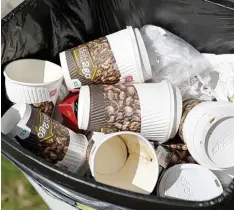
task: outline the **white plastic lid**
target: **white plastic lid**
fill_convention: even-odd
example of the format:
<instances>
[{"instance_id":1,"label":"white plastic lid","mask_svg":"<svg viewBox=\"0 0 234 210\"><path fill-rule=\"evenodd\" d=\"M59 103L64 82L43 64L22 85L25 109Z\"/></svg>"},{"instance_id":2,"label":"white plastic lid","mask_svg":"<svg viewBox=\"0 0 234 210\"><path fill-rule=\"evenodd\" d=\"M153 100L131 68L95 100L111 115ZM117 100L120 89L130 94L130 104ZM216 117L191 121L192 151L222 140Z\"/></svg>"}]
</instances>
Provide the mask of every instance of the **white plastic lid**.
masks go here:
<instances>
[{"instance_id":1,"label":"white plastic lid","mask_svg":"<svg viewBox=\"0 0 234 210\"><path fill-rule=\"evenodd\" d=\"M148 53L147 53L145 45L139 30L140 29L136 28L134 30L136 39L137 41L139 51L142 65L142 69L145 82L146 81L152 79L152 71L148 55Z\"/></svg>"},{"instance_id":2,"label":"white plastic lid","mask_svg":"<svg viewBox=\"0 0 234 210\"><path fill-rule=\"evenodd\" d=\"M234 108L233 104L224 102L204 102L199 104L190 111L187 116L184 123L183 134L185 140L190 153L197 162L202 165L208 168L213 170L217 170L221 168L225 168L225 163L219 161L219 166L213 162L209 156L208 151L208 144L210 148L210 142L209 144L211 134L217 126L220 123L231 116L234 117ZM221 162L223 165L222 167Z\"/></svg>"},{"instance_id":3,"label":"white plastic lid","mask_svg":"<svg viewBox=\"0 0 234 210\"><path fill-rule=\"evenodd\" d=\"M234 117L230 117L232 118L226 118L222 119L215 123L213 127L211 127L208 133L206 141L207 141L207 146L208 154L210 158L218 167L222 168L226 168L233 167L234 165L234 151L233 153L234 145Z\"/></svg>"},{"instance_id":4,"label":"white plastic lid","mask_svg":"<svg viewBox=\"0 0 234 210\"><path fill-rule=\"evenodd\" d=\"M80 88L79 99L79 108L77 113L78 115L77 117L78 121L78 125L79 129L87 130L89 121L90 111L90 91L89 86L83 86Z\"/></svg>"},{"instance_id":5,"label":"white plastic lid","mask_svg":"<svg viewBox=\"0 0 234 210\"><path fill-rule=\"evenodd\" d=\"M200 165L194 164L180 164L168 169L163 176L159 185L159 195L163 197L169 197L186 200L197 201L205 201L210 200L217 197L223 193L223 189L221 184L217 177L209 170Z\"/></svg>"}]
</instances>

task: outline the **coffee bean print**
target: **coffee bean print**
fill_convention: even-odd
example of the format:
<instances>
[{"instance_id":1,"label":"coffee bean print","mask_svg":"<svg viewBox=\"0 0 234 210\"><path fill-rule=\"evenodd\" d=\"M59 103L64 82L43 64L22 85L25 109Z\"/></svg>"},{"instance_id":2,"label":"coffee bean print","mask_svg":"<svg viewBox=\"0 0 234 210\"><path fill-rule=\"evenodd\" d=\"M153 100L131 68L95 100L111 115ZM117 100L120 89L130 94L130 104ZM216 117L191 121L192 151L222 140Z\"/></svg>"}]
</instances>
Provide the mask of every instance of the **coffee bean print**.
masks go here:
<instances>
[{"instance_id":1,"label":"coffee bean print","mask_svg":"<svg viewBox=\"0 0 234 210\"><path fill-rule=\"evenodd\" d=\"M190 99L183 102L182 116L180 124L178 133L179 133L180 138L183 140L183 128L184 122L189 112L196 106L200 103L202 102L196 99Z\"/></svg>"},{"instance_id":2,"label":"coffee bean print","mask_svg":"<svg viewBox=\"0 0 234 210\"><path fill-rule=\"evenodd\" d=\"M121 75L119 71L113 54L107 39L104 37L95 40L87 43L93 62L97 69L96 70L96 74L95 72L93 83L96 84L115 84L119 82L120 80Z\"/></svg>"},{"instance_id":3,"label":"coffee bean print","mask_svg":"<svg viewBox=\"0 0 234 210\"><path fill-rule=\"evenodd\" d=\"M52 117L55 105L54 107L54 105L52 101L48 102L44 102L32 104L33 107L46 114L47 116Z\"/></svg>"},{"instance_id":4,"label":"coffee bean print","mask_svg":"<svg viewBox=\"0 0 234 210\"><path fill-rule=\"evenodd\" d=\"M120 84L118 85L108 85L110 86L104 85L103 88L103 92L104 98L106 105L105 109L106 113L106 124L107 128L114 128L123 131L129 131L140 132L141 126L141 119L140 104L137 92L134 86L132 85L126 85Z\"/></svg>"}]
</instances>

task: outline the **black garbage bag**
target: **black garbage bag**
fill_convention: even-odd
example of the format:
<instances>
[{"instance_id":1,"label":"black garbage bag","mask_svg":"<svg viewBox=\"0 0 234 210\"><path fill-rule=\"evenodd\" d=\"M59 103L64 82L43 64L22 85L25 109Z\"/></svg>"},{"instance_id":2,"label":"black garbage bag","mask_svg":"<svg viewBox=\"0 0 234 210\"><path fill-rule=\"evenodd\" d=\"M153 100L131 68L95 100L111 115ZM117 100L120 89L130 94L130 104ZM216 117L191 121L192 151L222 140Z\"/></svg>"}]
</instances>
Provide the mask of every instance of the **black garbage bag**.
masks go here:
<instances>
[{"instance_id":1,"label":"black garbage bag","mask_svg":"<svg viewBox=\"0 0 234 210\"><path fill-rule=\"evenodd\" d=\"M37 58L59 63L58 53L62 51L76 46L83 43L124 28L128 25L139 28L146 24L153 24L164 28L181 37L202 52L219 54L224 53L234 53L234 5L233 0L131 0L36 0L26 0L3 19L1 33L2 73L5 65L14 60L22 58ZM125 208L134 209L190 209L194 208L209 209L234 209L234 180L220 197L206 202L193 202L160 198L153 195L147 196L121 190L100 184L74 175L46 162L23 148L13 139L8 138L2 134L2 153L42 187L60 199L74 206L79 202L97 209L121 209ZM6 98L4 86L4 78L2 74L1 88L2 98L2 115L8 109L11 104Z\"/></svg>"}]
</instances>

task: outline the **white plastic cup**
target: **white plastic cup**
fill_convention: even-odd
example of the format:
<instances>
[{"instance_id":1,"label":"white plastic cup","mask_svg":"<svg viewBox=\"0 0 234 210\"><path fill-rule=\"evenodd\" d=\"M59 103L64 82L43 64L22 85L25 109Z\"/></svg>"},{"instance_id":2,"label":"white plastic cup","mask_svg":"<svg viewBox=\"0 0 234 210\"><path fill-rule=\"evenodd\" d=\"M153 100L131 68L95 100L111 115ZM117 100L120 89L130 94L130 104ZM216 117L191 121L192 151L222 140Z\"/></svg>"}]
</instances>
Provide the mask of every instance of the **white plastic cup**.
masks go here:
<instances>
[{"instance_id":1,"label":"white plastic cup","mask_svg":"<svg viewBox=\"0 0 234 210\"><path fill-rule=\"evenodd\" d=\"M153 190L157 182L159 171L159 167L157 157L154 149L150 142L139 134L131 132L118 132L120 133L109 134L95 133L92 139L94 143L89 154L88 159L90 167L91 172L97 182L123 189L144 194L150 194Z\"/></svg>"},{"instance_id":2,"label":"white plastic cup","mask_svg":"<svg viewBox=\"0 0 234 210\"><path fill-rule=\"evenodd\" d=\"M232 103L220 102L203 102L194 107L188 114L184 121L183 132L183 138L187 145L189 151L195 160L200 164L208 168L213 170L226 169L230 168L234 166L234 155L233 151L234 145L234 132L233 128L234 120L234 106Z\"/></svg>"},{"instance_id":3,"label":"white plastic cup","mask_svg":"<svg viewBox=\"0 0 234 210\"><path fill-rule=\"evenodd\" d=\"M184 200L195 201L205 201L213 199L219 196L223 193L223 189L221 184L217 177L209 170L202 166L195 164L180 164L172 167L167 170L163 175L160 181L158 189L158 193L160 197L164 197Z\"/></svg>"},{"instance_id":4,"label":"white plastic cup","mask_svg":"<svg viewBox=\"0 0 234 210\"><path fill-rule=\"evenodd\" d=\"M19 104L19 103L12 106L3 116L1 120L1 132L11 138L15 138L19 143L27 149L37 154L39 154L47 160L64 169L74 173L78 172L83 166L86 161L86 151L88 142L85 136L81 134L77 134L62 125L48 116L40 112L36 109L27 104Z\"/></svg>"},{"instance_id":5,"label":"white plastic cup","mask_svg":"<svg viewBox=\"0 0 234 210\"><path fill-rule=\"evenodd\" d=\"M39 104L43 102L52 102L54 106L57 100L63 78L63 75L61 67L55 64L48 61L39 60L33 59L24 59L18 60L10 63L6 67L4 71L6 92L9 100L16 103Z\"/></svg>"},{"instance_id":6,"label":"white plastic cup","mask_svg":"<svg viewBox=\"0 0 234 210\"><path fill-rule=\"evenodd\" d=\"M176 135L180 122L182 111L182 101L179 89L173 87L167 82L164 81L160 83L125 85L101 86L82 86L80 90L79 101L78 119L79 129L101 132L118 131L124 131L128 130L141 133L145 138L156 141L164 142ZM113 112L114 117L111 115L108 119L109 111L109 110L114 108ZM105 97L110 94L119 98L107 98ZM123 123L119 126L119 117L123 120L120 123ZM138 125L137 129L134 128L133 124ZM134 114L128 113L128 110ZM112 103L113 107L109 107ZM109 123L112 119L113 123ZM121 117L121 112L123 116Z\"/></svg>"},{"instance_id":7,"label":"white plastic cup","mask_svg":"<svg viewBox=\"0 0 234 210\"><path fill-rule=\"evenodd\" d=\"M95 84L104 84L127 83L143 83L144 81L149 79L150 75L146 76L143 72L144 70L141 65L141 60L135 35L133 30L131 26L128 26L127 29L122 30L117 32L79 46L77 47L60 53L60 59L63 70L66 83L69 90L74 92L78 90L82 85ZM104 71L102 66L106 66L114 64L111 68L113 68L115 72L119 72L120 76L119 81L102 80L96 81L97 75L97 71L100 70ZM102 45L102 49L109 48L108 52L103 56L102 61L95 61L96 58L93 57L93 52L92 48L94 42L97 47ZM106 78L109 73L104 76Z\"/></svg>"}]
</instances>

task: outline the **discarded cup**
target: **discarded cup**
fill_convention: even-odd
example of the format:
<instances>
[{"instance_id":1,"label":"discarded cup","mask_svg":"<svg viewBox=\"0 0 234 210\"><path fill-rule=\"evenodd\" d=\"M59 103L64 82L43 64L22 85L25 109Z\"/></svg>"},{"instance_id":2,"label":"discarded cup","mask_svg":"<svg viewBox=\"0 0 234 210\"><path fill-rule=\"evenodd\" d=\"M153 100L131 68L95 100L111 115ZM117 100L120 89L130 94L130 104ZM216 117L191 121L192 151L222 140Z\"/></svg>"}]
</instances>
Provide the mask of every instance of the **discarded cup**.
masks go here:
<instances>
[{"instance_id":1,"label":"discarded cup","mask_svg":"<svg viewBox=\"0 0 234 210\"><path fill-rule=\"evenodd\" d=\"M183 138L187 146L189 151L195 160L200 164L210 169L216 170L219 169L227 169L234 166L234 155L233 151L234 145L234 132L233 128L234 122L234 106L232 103L224 102L204 102L195 106L188 114L184 121L182 132Z\"/></svg>"},{"instance_id":2,"label":"discarded cup","mask_svg":"<svg viewBox=\"0 0 234 210\"><path fill-rule=\"evenodd\" d=\"M63 75L61 67L55 64L48 61L39 60L33 59L23 59L12 62L6 66L4 73L5 79L6 92L9 100L15 103L24 103L31 104L49 116L52 116L57 101L60 88L63 79Z\"/></svg>"},{"instance_id":3,"label":"discarded cup","mask_svg":"<svg viewBox=\"0 0 234 210\"><path fill-rule=\"evenodd\" d=\"M81 134L77 134L62 125L36 109L27 104L15 104L5 113L1 120L2 124L2 133L16 139L22 146L31 151L42 156L45 160L54 164L66 170L73 172L77 172L81 169L84 164L86 160L86 151L88 142L85 136Z\"/></svg>"},{"instance_id":4,"label":"discarded cup","mask_svg":"<svg viewBox=\"0 0 234 210\"><path fill-rule=\"evenodd\" d=\"M219 196L223 193L223 189L221 184L217 177L209 170L206 168L196 164L179 164L181 165L176 165L166 170L161 179L159 184L158 191L159 196L163 197L179 199L185 200L196 201L206 201L210 200Z\"/></svg>"},{"instance_id":5,"label":"discarded cup","mask_svg":"<svg viewBox=\"0 0 234 210\"><path fill-rule=\"evenodd\" d=\"M96 84L105 84L128 83L128 82L135 83L143 83L144 81L152 78L151 67L145 74L141 64L141 57L137 45L137 41L131 26L128 26L127 29L122 30L79 46L60 53L60 59L64 74L65 79L67 86L70 91L75 91L83 85Z\"/></svg>"},{"instance_id":6,"label":"discarded cup","mask_svg":"<svg viewBox=\"0 0 234 210\"><path fill-rule=\"evenodd\" d=\"M80 90L78 116L78 125L80 129L100 132L131 131L141 133L146 139L164 142L175 136L179 126L182 110L182 101L180 92L177 88L173 88L170 83L164 82L159 83L126 85L122 84L116 85L82 86Z\"/></svg>"},{"instance_id":7,"label":"discarded cup","mask_svg":"<svg viewBox=\"0 0 234 210\"><path fill-rule=\"evenodd\" d=\"M159 170L158 160L154 149L148 140L143 137L139 134L131 132L118 132L120 133L109 134L95 133L92 139L91 147L89 149L87 154L91 172L96 181L105 184L119 188L127 190L144 194L150 194L153 190L157 182Z\"/></svg>"}]
</instances>

